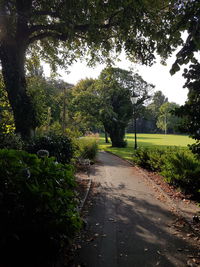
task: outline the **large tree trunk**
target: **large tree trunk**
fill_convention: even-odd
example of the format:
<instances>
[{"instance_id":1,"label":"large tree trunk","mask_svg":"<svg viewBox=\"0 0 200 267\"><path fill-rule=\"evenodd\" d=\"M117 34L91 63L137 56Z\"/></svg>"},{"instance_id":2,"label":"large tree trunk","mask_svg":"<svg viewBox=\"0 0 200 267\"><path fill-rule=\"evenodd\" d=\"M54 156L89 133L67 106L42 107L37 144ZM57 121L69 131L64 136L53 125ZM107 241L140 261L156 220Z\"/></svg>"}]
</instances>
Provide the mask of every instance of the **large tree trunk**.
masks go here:
<instances>
[{"instance_id":1,"label":"large tree trunk","mask_svg":"<svg viewBox=\"0 0 200 267\"><path fill-rule=\"evenodd\" d=\"M36 119L34 110L33 105L30 98L27 94L27 87L26 83L24 66L26 46L22 44L15 42L10 43L6 43L3 45L1 45L1 50L0 54L2 66L2 72L6 89L8 95L9 101L13 111L16 129L16 133L19 133L24 140L32 136L36 127Z\"/></svg>"},{"instance_id":2,"label":"large tree trunk","mask_svg":"<svg viewBox=\"0 0 200 267\"><path fill-rule=\"evenodd\" d=\"M117 126L113 128L115 129L109 129L108 131L110 135L110 138L112 143L112 147L125 147L126 145L126 143L124 139L125 135L125 128L117 127Z\"/></svg>"}]
</instances>

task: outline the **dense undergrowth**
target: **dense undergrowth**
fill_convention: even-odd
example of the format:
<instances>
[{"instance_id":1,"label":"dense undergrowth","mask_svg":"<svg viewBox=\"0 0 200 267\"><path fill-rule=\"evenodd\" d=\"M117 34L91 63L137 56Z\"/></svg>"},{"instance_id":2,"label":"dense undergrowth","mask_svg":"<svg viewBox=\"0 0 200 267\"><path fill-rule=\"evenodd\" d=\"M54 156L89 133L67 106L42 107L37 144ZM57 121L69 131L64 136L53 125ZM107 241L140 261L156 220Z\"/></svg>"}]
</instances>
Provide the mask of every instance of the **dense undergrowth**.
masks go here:
<instances>
[{"instance_id":1,"label":"dense undergrowth","mask_svg":"<svg viewBox=\"0 0 200 267\"><path fill-rule=\"evenodd\" d=\"M3 262L7 264L11 261L11 266L16 266L14 264L29 265L30 260L35 267L42 262L51 261L56 261L62 249L71 243L76 232L80 230L82 223L77 208L78 204L77 199L75 178L74 174L76 167L76 158L88 158L94 161L97 151L97 144L95 139L85 139L69 138L65 136L57 135L51 135L39 137L29 140L29 142L24 142L17 136L13 134L9 134L5 136L1 135L0 164L0 249L2 256L0 262L0 266Z\"/></svg>"},{"instance_id":2,"label":"dense undergrowth","mask_svg":"<svg viewBox=\"0 0 200 267\"><path fill-rule=\"evenodd\" d=\"M200 202L200 162L198 158L190 151L186 148L173 147L161 148L157 148L153 147L151 148L147 148L143 147L135 151L133 155L133 161L138 165L149 170L158 172L163 175L166 181L171 184L179 188L187 194L191 194L194 197Z\"/></svg>"}]
</instances>

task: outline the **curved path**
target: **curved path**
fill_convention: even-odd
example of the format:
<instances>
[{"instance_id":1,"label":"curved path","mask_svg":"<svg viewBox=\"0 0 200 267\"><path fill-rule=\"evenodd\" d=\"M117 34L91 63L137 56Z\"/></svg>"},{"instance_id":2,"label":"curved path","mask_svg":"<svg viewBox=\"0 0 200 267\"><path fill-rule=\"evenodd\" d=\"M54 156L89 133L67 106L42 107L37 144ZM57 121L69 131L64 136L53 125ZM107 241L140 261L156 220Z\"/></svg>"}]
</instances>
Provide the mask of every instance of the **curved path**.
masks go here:
<instances>
[{"instance_id":1,"label":"curved path","mask_svg":"<svg viewBox=\"0 0 200 267\"><path fill-rule=\"evenodd\" d=\"M93 182L96 185L93 190L96 194L89 200L91 200L86 217L88 223L87 228L80 239L74 264L73 266L102 267L122 267L171 266L187 266L195 252L197 252L190 239L190 235L174 227L174 223L177 218L170 210L170 206L160 201L158 195L137 170L126 162L113 155L103 152L99 152L99 160L92 175Z\"/></svg>"}]
</instances>

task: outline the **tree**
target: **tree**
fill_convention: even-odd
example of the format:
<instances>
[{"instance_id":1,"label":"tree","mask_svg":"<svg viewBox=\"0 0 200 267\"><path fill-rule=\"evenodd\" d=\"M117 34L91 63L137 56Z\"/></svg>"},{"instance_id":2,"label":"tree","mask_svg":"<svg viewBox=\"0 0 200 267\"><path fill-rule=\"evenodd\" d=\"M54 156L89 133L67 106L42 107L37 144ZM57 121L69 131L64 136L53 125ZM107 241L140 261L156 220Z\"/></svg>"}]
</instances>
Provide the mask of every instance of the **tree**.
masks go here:
<instances>
[{"instance_id":1,"label":"tree","mask_svg":"<svg viewBox=\"0 0 200 267\"><path fill-rule=\"evenodd\" d=\"M89 79L81 80L71 91L71 100L69 104L71 111L71 115L72 119L77 114L82 117L81 123L86 122L92 126L98 128L102 128L101 124L104 126L104 130L109 134L113 146L121 147L125 145L124 139L125 129L129 121L133 116L133 106L130 100L130 97L132 93L138 96L135 108L137 111L137 118L142 108L144 101L149 98L149 93L153 87L152 85L144 81L141 76L136 73L118 68L110 67L106 67L101 73L98 79Z\"/></svg>"},{"instance_id":2,"label":"tree","mask_svg":"<svg viewBox=\"0 0 200 267\"><path fill-rule=\"evenodd\" d=\"M122 147L126 145L124 139L125 133L125 129L133 113L132 105L130 100L131 92L136 82L133 78L132 73L128 71L117 68L108 67L103 70L100 75L98 80L95 85L98 91L100 101L99 114L100 119L104 126L106 132L109 134L113 147Z\"/></svg>"},{"instance_id":3,"label":"tree","mask_svg":"<svg viewBox=\"0 0 200 267\"><path fill-rule=\"evenodd\" d=\"M100 61L107 57L109 53L113 51L120 52L124 48L128 56L135 60L139 59L142 63L151 64L154 59L154 51L161 53L163 46L166 47L165 42L169 28L169 23L165 23L171 10L168 6L172 1L155 0L151 1L141 0L139 4L136 0L127 1L115 0L111 1L87 0L76 1L54 0L0 0L0 28L1 32L0 39L0 57L4 81L10 104L12 108L15 120L16 132L21 134L23 138L28 138L34 131L37 124L35 110L30 98L27 93L27 84L25 76L25 68L26 56L32 52L35 52L55 69L57 64L62 65L68 65L77 57L90 54L91 62ZM171 50L169 45L167 51Z\"/></svg>"},{"instance_id":4,"label":"tree","mask_svg":"<svg viewBox=\"0 0 200 267\"><path fill-rule=\"evenodd\" d=\"M152 98L152 99L151 103L147 106L146 114L146 118L147 118L150 125L150 131L155 132L159 131L156 125L158 119L160 107L165 103L169 101L168 100L165 96L161 91L156 91L158 92L155 92Z\"/></svg>"},{"instance_id":5,"label":"tree","mask_svg":"<svg viewBox=\"0 0 200 267\"><path fill-rule=\"evenodd\" d=\"M157 122L157 127L162 130L166 135L169 131L172 133L174 133L178 128L179 123L180 125L180 118L176 116L172 113L175 109L179 107L179 105L175 103L171 102L166 102L161 106L159 110L159 114Z\"/></svg>"},{"instance_id":6,"label":"tree","mask_svg":"<svg viewBox=\"0 0 200 267\"><path fill-rule=\"evenodd\" d=\"M171 31L169 40L170 40L169 44L173 39L177 39L177 40L182 46L176 56L176 60L171 69L171 74L173 74L180 70L180 65L186 64L195 60L195 52L200 51L200 23L199 25L200 17L200 4L199 0L189 0L191 1L184 0L175 1L171 18ZM187 37L185 41L182 40L181 35L182 31L187 31Z\"/></svg>"},{"instance_id":7,"label":"tree","mask_svg":"<svg viewBox=\"0 0 200 267\"><path fill-rule=\"evenodd\" d=\"M181 130L187 133L193 138L196 140L196 143L191 146L192 151L197 154L200 155L200 63L198 63L195 59L194 63L189 66L189 70L185 69L183 76L186 78L186 82L184 86L184 87L188 88L188 99L185 104L186 105L183 105L179 108L175 110L175 114L183 119L183 123L181 125Z\"/></svg>"},{"instance_id":8,"label":"tree","mask_svg":"<svg viewBox=\"0 0 200 267\"><path fill-rule=\"evenodd\" d=\"M94 83L95 85L96 80L89 78L85 78L87 79L81 80L70 90L70 94L68 102L69 115L70 119L70 123L71 127L78 130L83 133L87 131L93 131L97 130L102 129L102 124L100 121L99 116L99 112L100 104L97 91L95 88Z\"/></svg>"}]
</instances>

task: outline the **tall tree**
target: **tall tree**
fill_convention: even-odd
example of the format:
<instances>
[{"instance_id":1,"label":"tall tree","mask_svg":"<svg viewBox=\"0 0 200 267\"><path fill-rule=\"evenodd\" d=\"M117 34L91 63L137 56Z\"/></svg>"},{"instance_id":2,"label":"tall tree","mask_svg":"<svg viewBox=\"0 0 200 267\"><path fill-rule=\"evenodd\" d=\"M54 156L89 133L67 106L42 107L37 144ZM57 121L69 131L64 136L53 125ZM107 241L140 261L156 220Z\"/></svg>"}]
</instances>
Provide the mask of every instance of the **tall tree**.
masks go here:
<instances>
[{"instance_id":1,"label":"tall tree","mask_svg":"<svg viewBox=\"0 0 200 267\"><path fill-rule=\"evenodd\" d=\"M97 91L94 85L96 81L96 80L89 78L85 78L87 79L81 80L70 90L69 102L68 106L69 110L71 127L72 127L78 130L83 133L87 131L93 131L97 130L102 129L102 125L99 119L99 114L100 102Z\"/></svg>"},{"instance_id":2,"label":"tall tree","mask_svg":"<svg viewBox=\"0 0 200 267\"><path fill-rule=\"evenodd\" d=\"M118 68L107 67L103 70L100 75L98 80L95 85L98 90L100 101L99 113L100 119L104 125L105 131L109 134L113 147L122 147L126 145L124 139L125 133L125 129L133 113L132 105L130 100L131 92L135 86L136 80L134 80L131 72Z\"/></svg>"},{"instance_id":3,"label":"tall tree","mask_svg":"<svg viewBox=\"0 0 200 267\"><path fill-rule=\"evenodd\" d=\"M64 65L68 65L77 57L90 54L91 62L97 60L101 61L108 56L109 52L113 50L119 52L124 48L128 56L134 60L138 59L147 64L151 64L154 59L154 51L164 55L162 47L166 48L165 41L168 37L167 33L169 29L168 16L171 12L169 5L175 1L159 0L148 0L134 1L110 0L106 1L92 0L69 1L63 0L0 0L0 57L4 81L10 103L12 107L16 126L16 132L20 133L24 138L29 137L34 130L37 124L35 111L29 96L27 94L27 86L25 76L25 67L26 55L35 51L55 68L57 64ZM171 46L167 46L167 51L171 50ZM171 43L175 43L172 39Z\"/></svg>"},{"instance_id":4,"label":"tall tree","mask_svg":"<svg viewBox=\"0 0 200 267\"><path fill-rule=\"evenodd\" d=\"M158 130L156 123L157 123L158 118L160 110L160 108L164 103L168 102L168 100L166 96L160 91L156 91L153 96L152 99L151 103L147 106L146 111L146 116L148 119L149 127L150 131L155 132L159 131Z\"/></svg>"},{"instance_id":5,"label":"tall tree","mask_svg":"<svg viewBox=\"0 0 200 267\"><path fill-rule=\"evenodd\" d=\"M159 114L157 122L157 127L162 130L166 134L170 132L173 133L178 129L178 125L181 123L181 119L175 115L174 116L173 111L179 107L179 105L175 103L171 102L166 102L161 106L159 110Z\"/></svg>"},{"instance_id":6,"label":"tall tree","mask_svg":"<svg viewBox=\"0 0 200 267\"><path fill-rule=\"evenodd\" d=\"M189 66L189 70L185 69L184 76L186 78L186 82L184 86L184 87L188 88L188 99L185 104L178 109L176 109L175 114L182 118L183 122L181 126L181 130L187 133L193 138L196 140L196 143L191 146L192 151L200 156L200 62L199 64L196 60Z\"/></svg>"}]
</instances>

